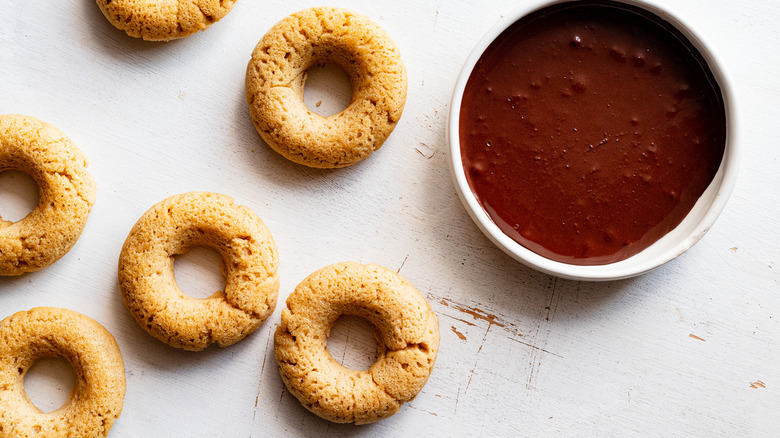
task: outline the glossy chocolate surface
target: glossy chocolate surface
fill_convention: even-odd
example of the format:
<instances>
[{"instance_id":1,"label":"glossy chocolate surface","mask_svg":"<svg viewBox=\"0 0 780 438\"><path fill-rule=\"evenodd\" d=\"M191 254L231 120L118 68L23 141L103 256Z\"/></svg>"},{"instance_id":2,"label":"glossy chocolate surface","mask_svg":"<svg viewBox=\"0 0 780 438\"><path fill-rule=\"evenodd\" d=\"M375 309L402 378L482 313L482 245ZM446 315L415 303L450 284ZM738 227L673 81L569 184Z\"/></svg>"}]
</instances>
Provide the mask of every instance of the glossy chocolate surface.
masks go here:
<instances>
[{"instance_id":1,"label":"glossy chocolate surface","mask_svg":"<svg viewBox=\"0 0 780 438\"><path fill-rule=\"evenodd\" d=\"M724 106L719 88L701 55L683 35L658 17L639 8L613 2L589 1L554 5L528 15L509 27L489 46L476 65L464 90L459 125L463 164L470 187L489 216L510 237L531 250L552 260L581 265L605 264L623 260L645 249L679 224L711 182L722 160L726 135Z\"/></svg>"}]
</instances>

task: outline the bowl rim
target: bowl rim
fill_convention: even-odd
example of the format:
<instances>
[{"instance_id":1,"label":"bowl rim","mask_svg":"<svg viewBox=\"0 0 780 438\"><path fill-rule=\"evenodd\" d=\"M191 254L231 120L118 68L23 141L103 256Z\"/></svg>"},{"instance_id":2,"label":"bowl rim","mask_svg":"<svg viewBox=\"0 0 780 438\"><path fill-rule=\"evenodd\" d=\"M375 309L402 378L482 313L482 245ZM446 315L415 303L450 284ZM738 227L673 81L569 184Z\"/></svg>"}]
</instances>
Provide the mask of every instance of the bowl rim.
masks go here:
<instances>
[{"instance_id":1,"label":"bowl rim","mask_svg":"<svg viewBox=\"0 0 780 438\"><path fill-rule=\"evenodd\" d=\"M620 3L641 8L657 16L671 25L685 36L701 54L721 91L725 114L726 136L723 156L719 169L705 192L680 225L649 247L639 253L619 262L601 265L574 265L548 259L526 248L503 233L484 210L469 187L462 162L459 138L459 120L462 97L467 81L477 62L489 45L507 28L528 14L553 5L588 0L536 0L525 3L506 14L488 30L468 55L460 71L453 91L448 118L447 137L450 154L450 173L460 199L472 219L480 229L492 242L509 255L527 266L548 274L568 279L586 281L601 281L625 279L645 273L674 259L689 249L705 235L723 210L735 185L739 158L736 146L737 132L737 113L731 83L721 61L690 25L661 7L639 0L608 0L613 3ZM682 228L687 221L687 228L692 228L673 243L664 243L668 248L659 250L657 246L667 236ZM699 211L701 216L698 221L689 220L694 210ZM651 256L642 256L652 248L659 254Z\"/></svg>"}]
</instances>

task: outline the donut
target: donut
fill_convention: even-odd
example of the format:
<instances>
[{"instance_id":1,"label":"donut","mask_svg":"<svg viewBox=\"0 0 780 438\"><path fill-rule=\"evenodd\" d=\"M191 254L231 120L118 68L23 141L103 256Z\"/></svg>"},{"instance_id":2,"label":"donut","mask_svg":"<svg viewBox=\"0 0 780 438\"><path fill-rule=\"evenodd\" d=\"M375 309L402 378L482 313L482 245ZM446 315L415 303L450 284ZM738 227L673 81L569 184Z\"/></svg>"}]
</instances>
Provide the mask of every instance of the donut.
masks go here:
<instances>
[{"instance_id":1,"label":"donut","mask_svg":"<svg viewBox=\"0 0 780 438\"><path fill-rule=\"evenodd\" d=\"M256 45L247 68L246 79L246 97L254 124L261 137L269 146L288 159L297 163L316 168L336 168L350 165L364 159L380 147L393 130L401 116L405 102L407 85L406 72L397 47L384 30L364 16L343 9L322 7L304 10L287 17L271 28ZM350 78L353 92L350 104L340 113L324 117L309 110L302 99L307 70L313 65L332 63L342 68Z\"/></svg>"},{"instance_id":2,"label":"donut","mask_svg":"<svg viewBox=\"0 0 780 438\"><path fill-rule=\"evenodd\" d=\"M126 386L123 361L116 341L106 329L93 319L71 310L46 307L41 307L16 313L0 321L0 437L105 437L121 413ZM42 357L61 357L68 360L75 373L76 384L64 405L55 411L44 413L32 404L24 389L24 378L31 366Z\"/></svg>"},{"instance_id":3,"label":"donut","mask_svg":"<svg viewBox=\"0 0 780 438\"><path fill-rule=\"evenodd\" d=\"M97 4L104 15L113 26L126 32L129 36L143 39L149 41L169 41L174 39L183 38L207 28L224 17L231 9L237 0L97 0Z\"/></svg>"},{"instance_id":4,"label":"donut","mask_svg":"<svg viewBox=\"0 0 780 438\"><path fill-rule=\"evenodd\" d=\"M428 379L437 355L439 343L438 319L425 299L410 282L393 271L375 264L364 265L354 262L343 262L320 269L301 282L287 299L287 307L282 311L281 322L275 333L275 354L282 379L288 389L308 410L327 420L340 423L366 424L388 417L398 412L401 404L414 399ZM344 314L362 317L374 325L377 342L377 361L367 370L353 370L340 365L327 350L327 338L331 328L338 318Z\"/></svg>"},{"instance_id":5,"label":"donut","mask_svg":"<svg viewBox=\"0 0 780 438\"><path fill-rule=\"evenodd\" d=\"M273 311L276 305L279 286L277 249L271 234L260 218L247 207L235 204L231 198L220 194L204 192L191 192L170 197L153 206L139 219L130 232L120 253L118 278L125 305L141 327L154 337L174 347L195 351L202 350L214 342L224 347L234 344L257 329ZM195 299L184 294L175 281L173 256L183 254L193 247L202 245L214 247L222 256L222 271L226 278L225 290L216 292L207 299Z\"/></svg>"},{"instance_id":6,"label":"donut","mask_svg":"<svg viewBox=\"0 0 780 438\"><path fill-rule=\"evenodd\" d=\"M95 182L87 171L88 159L58 128L32 117L17 115L0 115L0 172L11 169L26 172L38 184L39 194L38 204L26 217L16 222L4 221L0 216L0 275L11 276L39 270L53 263L69 251L77 241L86 223L88 215L95 200Z\"/></svg>"}]
</instances>

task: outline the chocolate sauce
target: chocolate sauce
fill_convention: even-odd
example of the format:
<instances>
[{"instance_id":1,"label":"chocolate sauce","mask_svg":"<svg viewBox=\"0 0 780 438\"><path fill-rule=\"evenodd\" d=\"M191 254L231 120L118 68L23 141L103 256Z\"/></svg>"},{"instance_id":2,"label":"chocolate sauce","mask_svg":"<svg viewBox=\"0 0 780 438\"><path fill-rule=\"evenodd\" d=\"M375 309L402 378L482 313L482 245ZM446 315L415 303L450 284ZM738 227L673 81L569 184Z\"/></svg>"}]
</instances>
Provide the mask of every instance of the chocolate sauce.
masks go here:
<instances>
[{"instance_id":1,"label":"chocolate sauce","mask_svg":"<svg viewBox=\"0 0 780 438\"><path fill-rule=\"evenodd\" d=\"M588 1L558 4L530 14L507 29L486 50L472 71L463 95L459 126L463 164L470 187L487 213L504 233L529 249L552 260L579 265L605 264L623 260L645 249L679 224L708 186L720 166L725 144L725 112L720 90L700 54L680 32L648 11L614 2Z\"/></svg>"}]
</instances>

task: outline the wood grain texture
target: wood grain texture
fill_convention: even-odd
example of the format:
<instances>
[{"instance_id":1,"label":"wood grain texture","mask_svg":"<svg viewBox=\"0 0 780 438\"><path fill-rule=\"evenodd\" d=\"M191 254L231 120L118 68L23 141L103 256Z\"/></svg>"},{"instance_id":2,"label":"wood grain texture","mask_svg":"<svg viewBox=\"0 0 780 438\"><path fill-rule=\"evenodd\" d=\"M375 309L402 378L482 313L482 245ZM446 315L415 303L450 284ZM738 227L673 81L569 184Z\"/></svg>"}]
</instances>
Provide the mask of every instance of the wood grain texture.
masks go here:
<instances>
[{"instance_id":1,"label":"wood grain texture","mask_svg":"<svg viewBox=\"0 0 780 438\"><path fill-rule=\"evenodd\" d=\"M759 0L742 1L652 0L681 17L709 42L732 80L739 112L740 175L729 205L707 235L689 253L639 278L607 283L582 283L553 278L521 266L492 245L470 220L457 197L449 174L445 131L452 89L463 61L486 30L517 4L513 0L385 3L342 0L333 5L353 9L380 24L398 44L408 71L409 91L403 118L383 147L362 163L335 171L310 169L290 163L263 144L253 127L243 94L245 66L257 41L278 19L313 4L297 0L279 3L241 0L223 20L193 37L164 44L139 41L110 26L92 0L63 0L55 2L1 2L0 7L0 113L30 114L58 127L87 154L97 185L97 201L80 240L68 255L45 270L15 278L0 278L0 317L37 306L68 307L98 320L116 337L125 359L127 386L124 409L110 436L319 436L627 436L780 437L775 411L780 404L780 230L780 147L776 118L780 92L780 57L771 42L780 40L780 5ZM366 427L330 424L309 413L284 389L273 355L273 335L282 305L257 332L232 347L195 353L176 350L146 335L123 306L116 279L118 255L127 233L142 213L164 197L193 190L221 191L253 209L271 230L280 252L281 302L310 272L337 261L375 262L402 273L427 297L441 321L441 347L434 372L421 394L391 418ZM346 333L365 334L366 326L346 322Z\"/></svg>"}]
</instances>

